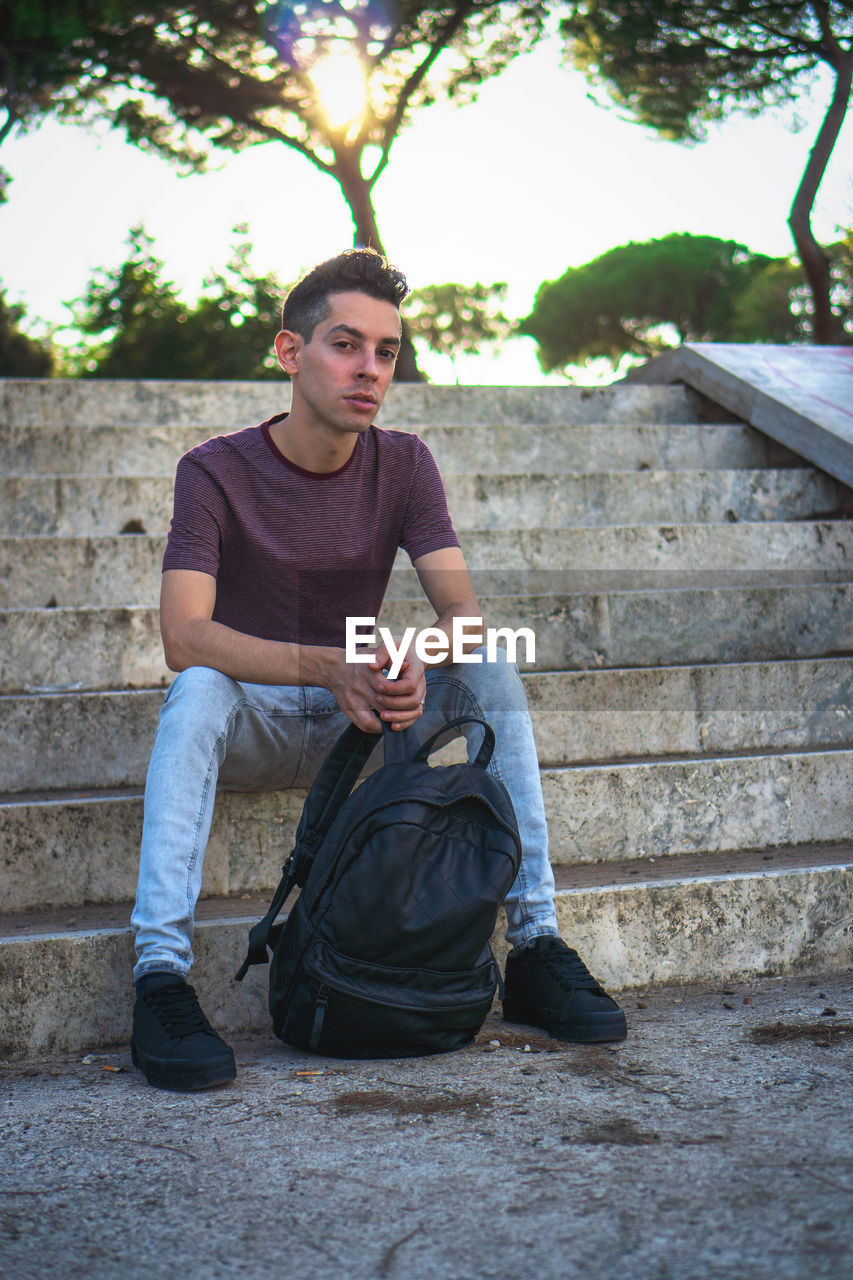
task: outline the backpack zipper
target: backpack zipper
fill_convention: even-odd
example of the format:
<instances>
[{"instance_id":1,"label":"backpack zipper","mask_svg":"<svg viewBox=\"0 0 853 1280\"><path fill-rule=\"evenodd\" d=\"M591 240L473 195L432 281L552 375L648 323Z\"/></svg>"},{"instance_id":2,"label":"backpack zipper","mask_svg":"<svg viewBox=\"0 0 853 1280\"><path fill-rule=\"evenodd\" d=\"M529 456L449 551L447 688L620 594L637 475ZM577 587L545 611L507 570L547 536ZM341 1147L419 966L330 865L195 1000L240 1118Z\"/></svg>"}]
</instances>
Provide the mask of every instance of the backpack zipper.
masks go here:
<instances>
[{"instance_id":1,"label":"backpack zipper","mask_svg":"<svg viewBox=\"0 0 853 1280\"><path fill-rule=\"evenodd\" d=\"M314 1016L309 1041L309 1047L311 1051L317 1052L321 1037L326 1013L330 991L329 986L321 986L316 997L314 1009Z\"/></svg>"}]
</instances>

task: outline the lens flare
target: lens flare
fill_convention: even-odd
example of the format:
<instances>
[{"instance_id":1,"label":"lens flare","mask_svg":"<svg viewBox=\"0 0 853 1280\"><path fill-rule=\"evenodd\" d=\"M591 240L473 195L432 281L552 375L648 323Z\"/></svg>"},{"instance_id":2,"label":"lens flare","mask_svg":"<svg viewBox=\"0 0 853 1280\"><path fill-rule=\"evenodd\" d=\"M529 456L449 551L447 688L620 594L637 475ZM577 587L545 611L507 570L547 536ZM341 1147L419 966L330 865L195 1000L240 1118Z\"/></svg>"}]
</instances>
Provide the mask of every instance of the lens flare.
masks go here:
<instances>
[{"instance_id":1,"label":"lens flare","mask_svg":"<svg viewBox=\"0 0 853 1280\"><path fill-rule=\"evenodd\" d=\"M367 99L364 71L359 59L349 51L327 53L317 61L309 74L320 98L329 125L336 130L357 123L363 114Z\"/></svg>"}]
</instances>

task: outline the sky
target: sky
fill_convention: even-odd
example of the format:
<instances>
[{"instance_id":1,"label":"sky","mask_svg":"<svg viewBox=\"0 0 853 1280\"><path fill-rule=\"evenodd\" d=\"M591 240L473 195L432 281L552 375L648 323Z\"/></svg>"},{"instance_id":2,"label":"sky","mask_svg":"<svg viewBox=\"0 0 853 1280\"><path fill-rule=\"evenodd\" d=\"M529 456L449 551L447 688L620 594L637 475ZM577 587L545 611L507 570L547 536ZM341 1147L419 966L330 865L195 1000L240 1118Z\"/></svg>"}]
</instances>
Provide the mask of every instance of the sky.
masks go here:
<instances>
[{"instance_id":1,"label":"sky","mask_svg":"<svg viewBox=\"0 0 853 1280\"><path fill-rule=\"evenodd\" d=\"M754 251L783 256L793 252L786 216L832 90L829 75L818 74L810 92L795 105L754 118L733 115L697 146L670 143L591 100L585 78L562 67L556 41L515 60L503 74L485 83L475 103L457 110L440 103L421 112L401 134L373 194L378 223L389 256L406 274L411 285L507 281L506 313L517 318L530 312L538 286L618 245L684 231L738 240ZM0 150L0 162L13 176L8 203L0 207L0 276L9 302L24 302L29 320L60 326L71 319L65 303L81 295L95 269L122 263L129 227L142 221L168 274L189 301L196 296L208 271L226 264L235 224L248 223L256 271L273 270L285 281L353 243L348 208L335 182L281 143L268 143L237 156L223 155L207 175L181 176L173 165L130 146L117 131L46 122L35 131L8 139ZM495 356L424 357L421 363L433 381L532 384L566 379L541 373L533 339L517 337ZM853 111L849 112L812 215L815 234L826 243L853 222Z\"/></svg>"}]
</instances>

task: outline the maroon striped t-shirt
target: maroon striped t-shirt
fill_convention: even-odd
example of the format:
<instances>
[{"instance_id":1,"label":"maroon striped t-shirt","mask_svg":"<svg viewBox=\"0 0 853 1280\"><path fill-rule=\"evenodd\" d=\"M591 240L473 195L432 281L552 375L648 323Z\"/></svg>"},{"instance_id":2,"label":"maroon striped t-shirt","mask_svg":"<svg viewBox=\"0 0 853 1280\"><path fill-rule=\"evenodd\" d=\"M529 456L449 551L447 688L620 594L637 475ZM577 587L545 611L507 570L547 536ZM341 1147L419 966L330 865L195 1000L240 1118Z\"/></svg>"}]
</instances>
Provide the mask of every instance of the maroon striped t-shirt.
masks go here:
<instances>
[{"instance_id":1,"label":"maroon striped t-shirt","mask_svg":"<svg viewBox=\"0 0 853 1280\"><path fill-rule=\"evenodd\" d=\"M280 414L257 426L212 438L183 455L177 467L173 515L162 569L189 569L208 573L218 580L213 620L259 638L313 645L345 646L345 618L378 615L398 546L413 560L431 551L459 545L447 508L443 484L430 450L416 435L372 427L358 437L351 457L337 472L312 474L287 460L275 446L268 429L287 415Z\"/></svg>"}]
</instances>

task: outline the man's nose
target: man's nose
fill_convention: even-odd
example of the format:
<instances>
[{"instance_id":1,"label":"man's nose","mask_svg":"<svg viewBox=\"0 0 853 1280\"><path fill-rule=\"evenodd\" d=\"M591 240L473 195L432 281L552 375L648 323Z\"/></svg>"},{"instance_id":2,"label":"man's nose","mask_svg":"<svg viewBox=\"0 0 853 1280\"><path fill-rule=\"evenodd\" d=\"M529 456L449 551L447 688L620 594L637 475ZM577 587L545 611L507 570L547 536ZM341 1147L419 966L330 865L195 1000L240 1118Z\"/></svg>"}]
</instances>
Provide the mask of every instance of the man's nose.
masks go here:
<instances>
[{"instance_id":1,"label":"man's nose","mask_svg":"<svg viewBox=\"0 0 853 1280\"><path fill-rule=\"evenodd\" d=\"M378 378L379 374L379 367L376 355L373 351L364 349L361 354L361 358L358 369L358 376L374 380Z\"/></svg>"}]
</instances>

